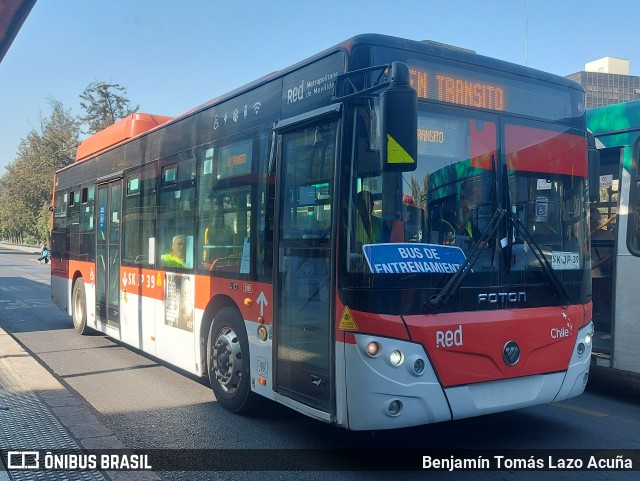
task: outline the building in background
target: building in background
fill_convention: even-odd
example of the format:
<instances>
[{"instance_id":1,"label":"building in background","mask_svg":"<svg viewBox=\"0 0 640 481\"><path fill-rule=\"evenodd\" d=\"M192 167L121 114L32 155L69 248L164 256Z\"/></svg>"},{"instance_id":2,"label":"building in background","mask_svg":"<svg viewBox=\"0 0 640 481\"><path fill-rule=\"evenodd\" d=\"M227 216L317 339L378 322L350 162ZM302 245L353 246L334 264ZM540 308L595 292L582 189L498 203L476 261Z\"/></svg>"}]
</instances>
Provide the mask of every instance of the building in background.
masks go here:
<instances>
[{"instance_id":1,"label":"building in background","mask_svg":"<svg viewBox=\"0 0 640 481\"><path fill-rule=\"evenodd\" d=\"M565 77L581 84L585 90L585 101L587 109L593 108L640 99L640 77L629 75L630 65L628 60L611 57L605 57L585 64L585 70L567 76Z\"/></svg>"}]
</instances>

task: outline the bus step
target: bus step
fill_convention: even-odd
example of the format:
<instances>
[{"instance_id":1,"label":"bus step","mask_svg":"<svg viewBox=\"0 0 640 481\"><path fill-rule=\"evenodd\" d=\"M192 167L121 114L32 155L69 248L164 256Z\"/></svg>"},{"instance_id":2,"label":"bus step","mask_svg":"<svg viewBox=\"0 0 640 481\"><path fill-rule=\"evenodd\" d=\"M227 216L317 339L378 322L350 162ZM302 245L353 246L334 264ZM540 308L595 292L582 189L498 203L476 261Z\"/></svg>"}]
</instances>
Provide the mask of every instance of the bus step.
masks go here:
<instances>
[{"instance_id":1,"label":"bus step","mask_svg":"<svg viewBox=\"0 0 640 481\"><path fill-rule=\"evenodd\" d=\"M593 353L592 354L592 359L594 359L597 366L606 367L611 367L611 358L610 354L606 353L599 352L595 352Z\"/></svg>"}]
</instances>

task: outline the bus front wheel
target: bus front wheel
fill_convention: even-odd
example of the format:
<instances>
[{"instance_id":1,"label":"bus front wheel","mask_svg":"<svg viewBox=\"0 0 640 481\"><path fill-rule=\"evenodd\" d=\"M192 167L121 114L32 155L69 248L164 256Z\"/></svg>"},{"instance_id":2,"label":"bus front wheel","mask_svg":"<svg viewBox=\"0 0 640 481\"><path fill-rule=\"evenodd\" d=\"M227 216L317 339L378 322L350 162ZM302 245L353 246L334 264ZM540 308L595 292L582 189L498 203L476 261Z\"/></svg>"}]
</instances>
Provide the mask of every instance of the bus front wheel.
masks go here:
<instances>
[{"instance_id":1,"label":"bus front wheel","mask_svg":"<svg viewBox=\"0 0 640 481\"><path fill-rule=\"evenodd\" d=\"M245 413L250 411L253 396L250 387L250 362L248 341L244 322L240 313L235 308L223 308L216 314L209 331L207 346L207 357L208 375L212 389L217 400L226 410L236 413Z\"/></svg>"},{"instance_id":2,"label":"bus front wheel","mask_svg":"<svg viewBox=\"0 0 640 481\"><path fill-rule=\"evenodd\" d=\"M72 295L72 317L75 330L80 334L84 334L87 330L87 309L84 282L82 278L78 278L74 285Z\"/></svg>"}]
</instances>

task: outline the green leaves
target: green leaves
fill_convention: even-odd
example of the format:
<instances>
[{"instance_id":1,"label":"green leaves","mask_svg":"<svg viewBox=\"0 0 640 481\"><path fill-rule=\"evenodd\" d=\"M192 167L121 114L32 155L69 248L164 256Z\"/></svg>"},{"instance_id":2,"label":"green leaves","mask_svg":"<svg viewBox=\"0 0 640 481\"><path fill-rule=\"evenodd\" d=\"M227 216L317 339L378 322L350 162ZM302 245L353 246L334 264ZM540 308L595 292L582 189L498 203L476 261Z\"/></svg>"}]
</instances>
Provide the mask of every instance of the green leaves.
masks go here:
<instances>
[{"instance_id":1,"label":"green leaves","mask_svg":"<svg viewBox=\"0 0 640 481\"><path fill-rule=\"evenodd\" d=\"M30 238L40 242L48 239L48 208L51 202L54 175L55 171L75 161L75 152L79 143L79 123L63 106L60 101L50 100L51 114L40 121L40 130L32 129L19 145L16 160L7 166L5 174L0 178L0 235L19 242Z\"/></svg>"},{"instance_id":2,"label":"green leaves","mask_svg":"<svg viewBox=\"0 0 640 481\"><path fill-rule=\"evenodd\" d=\"M126 89L118 84L103 82L91 82L80 96L80 106L85 115L74 117L69 110L65 110L61 102L54 100L49 100L50 112L49 116L40 120L40 128L31 130L20 143L15 160L6 167L6 172L0 179L0 236L16 242L25 242L29 240L40 243L48 239L50 216L48 209L51 204L54 174L59 169L74 162L81 133L94 134L132 113L137 111L139 106L131 107L130 102L126 95Z\"/></svg>"},{"instance_id":3,"label":"green leaves","mask_svg":"<svg viewBox=\"0 0 640 481\"><path fill-rule=\"evenodd\" d=\"M126 96L126 89L118 84L102 82L93 82L88 85L84 92L80 95L81 101L80 106L85 111L85 115L80 117L78 120L87 126L86 133L93 134L111 125L130 114L136 112L140 106L131 107L129 99Z\"/></svg>"}]
</instances>

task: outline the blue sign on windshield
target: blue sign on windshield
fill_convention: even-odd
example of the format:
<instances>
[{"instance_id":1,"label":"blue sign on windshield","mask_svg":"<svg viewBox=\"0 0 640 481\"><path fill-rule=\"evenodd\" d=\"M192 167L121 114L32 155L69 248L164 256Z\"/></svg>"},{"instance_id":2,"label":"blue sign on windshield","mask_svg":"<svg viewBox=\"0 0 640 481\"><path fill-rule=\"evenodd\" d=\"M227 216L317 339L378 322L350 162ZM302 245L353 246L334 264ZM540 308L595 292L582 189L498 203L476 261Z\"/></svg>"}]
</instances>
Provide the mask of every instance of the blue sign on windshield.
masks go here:
<instances>
[{"instance_id":1,"label":"blue sign on windshield","mask_svg":"<svg viewBox=\"0 0 640 481\"><path fill-rule=\"evenodd\" d=\"M419 273L456 273L467 258L459 247L432 244L400 243L388 243L386 244L368 244L363 246L364 255L372 272L376 274Z\"/></svg>"}]
</instances>

